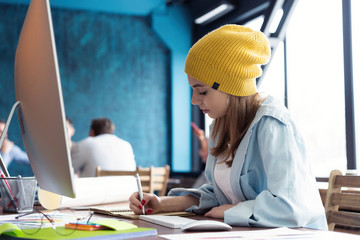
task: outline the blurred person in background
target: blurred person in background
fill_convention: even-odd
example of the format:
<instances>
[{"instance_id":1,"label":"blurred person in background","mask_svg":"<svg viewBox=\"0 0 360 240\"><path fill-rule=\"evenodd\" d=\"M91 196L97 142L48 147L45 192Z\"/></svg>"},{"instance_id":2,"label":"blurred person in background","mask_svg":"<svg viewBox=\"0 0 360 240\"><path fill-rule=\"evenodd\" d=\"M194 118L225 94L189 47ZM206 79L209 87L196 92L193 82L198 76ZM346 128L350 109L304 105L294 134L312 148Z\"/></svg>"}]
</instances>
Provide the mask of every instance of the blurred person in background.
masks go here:
<instances>
[{"instance_id":1,"label":"blurred person in background","mask_svg":"<svg viewBox=\"0 0 360 240\"><path fill-rule=\"evenodd\" d=\"M19 175L24 176L33 176L33 175L28 157L26 152L24 151L12 141L8 138L6 133L6 135L4 141L0 149L0 153L3 159L5 165L8 169L8 171L11 176L15 176ZM1 137L4 131L6 122L4 120L0 120L0 135Z\"/></svg>"},{"instance_id":2,"label":"blurred person in background","mask_svg":"<svg viewBox=\"0 0 360 240\"><path fill-rule=\"evenodd\" d=\"M76 174L80 177L95 177L96 173L96 167L99 166L105 170L120 170L129 171L136 170L136 164L132 147L130 143L114 135L115 127L111 120L106 118L98 118L92 120L90 129L89 136L83 140L73 145L71 153L72 163Z\"/></svg>"}]
</instances>

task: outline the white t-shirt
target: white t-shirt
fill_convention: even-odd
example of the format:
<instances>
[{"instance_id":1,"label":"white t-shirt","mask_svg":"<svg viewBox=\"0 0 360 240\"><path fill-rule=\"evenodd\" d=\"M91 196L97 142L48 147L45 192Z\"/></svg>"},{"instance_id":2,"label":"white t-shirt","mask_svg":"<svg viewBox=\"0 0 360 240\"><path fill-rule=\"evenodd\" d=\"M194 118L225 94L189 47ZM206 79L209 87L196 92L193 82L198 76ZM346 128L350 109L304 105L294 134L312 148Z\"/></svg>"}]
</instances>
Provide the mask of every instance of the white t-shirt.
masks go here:
<instances>
[{"instance_id":1,"label":"white t-shirt","mask_svg":"<svg viewBox=\"0 0 360 240\"><path fill-rule=\"evenodd\" d=\"M235 196L233 193L232 188L231 190L230 175L231 167L228 167L226 163L222 162L223 163L217 163L215 164L214 173L214 178L216 183L220 189L228 199L230 201L234 204L234 203L238 203L239 201Z\"/></svg>"},{"instance_id":2,"label":"white t-shirt","mask_svg":"<svg viewBox=\"0 0 360 240\"><path fill-rule=\"evenodd\" d=\"M89 137L73 145L71 152L72 162L75 172L80 172L80 177L94 177L96 172L96 167L99 166L105 170L122 170L126 171L131 170L136 170L136 162L135 162L133 150L129 142L119 138L115 135L111 134L103 134L93 137Z\"/></svg>"}]
</instances>

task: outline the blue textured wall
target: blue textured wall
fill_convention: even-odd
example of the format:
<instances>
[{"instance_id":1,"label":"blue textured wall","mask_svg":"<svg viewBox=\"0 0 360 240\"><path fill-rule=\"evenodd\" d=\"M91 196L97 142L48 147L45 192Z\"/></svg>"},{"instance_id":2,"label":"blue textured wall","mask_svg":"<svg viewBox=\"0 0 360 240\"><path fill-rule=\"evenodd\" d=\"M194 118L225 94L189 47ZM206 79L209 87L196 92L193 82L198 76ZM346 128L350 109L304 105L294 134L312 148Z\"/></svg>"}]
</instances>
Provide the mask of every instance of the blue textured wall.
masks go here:
<instances>
[{"instance_id":1,"label":"blue textured wall","mask_svg":"<svg viewBox=\"0 0 360 240\"><path fill-rule=\"evenodd\" d=\"M10 6L1 4L0 7L0 118L5 119L7 118L12 106L15 102L14 83L14 60L16 47L23 21L25 17L26 9L21 5ZM14 140L19 146L23 148L17 117L15 116L10 126L8 134L10 139Z\"/></svg>"},{"instance_id":2,"label":"blue textured wall","mask_svg":"<svg viewBox=\"0 0 360 240\"><path fill-rule=\"evenodd\" d=\"M171 91L171 96L172 100L171 105L172 110L171 114L172 124L172 158L172 170L183 172L187 172L191 170L191 131L190 127L191 117L190 101L191 97L191 93L187 78L183 71L188 50L191 45L191 36L192 22L188 20L191 18L183 8L171 8L161 13L154 14L153 18L153 27L166 44L171 50L171 75L172 82Z\"/></svg>"},{"instance_id":3,"label":"blue textured wall","mask_svg":"<svg viewBox=\"0 0 360 240\"><path fill-rule=\"evenodd\" d=\"M52 9L53 22L58 55L66 114L74 121L76 132L73 139L77 141L87 136L91 119L97 117L108 117L113 120L116 126L116 135L130 142L133 146L137 163L144 166L151 165L159 166L170 162L171 156L171 97L170 54L169 50L153 30L145 17L139 17L97 12ZM13 68L15 51L17 42L27 6L0 4L0 116L6 118L14 101L13 80ZM21 137L15 117L10 127L9 138L13 139L18 145L22 146Z\"/></svg>"}]
</instances>

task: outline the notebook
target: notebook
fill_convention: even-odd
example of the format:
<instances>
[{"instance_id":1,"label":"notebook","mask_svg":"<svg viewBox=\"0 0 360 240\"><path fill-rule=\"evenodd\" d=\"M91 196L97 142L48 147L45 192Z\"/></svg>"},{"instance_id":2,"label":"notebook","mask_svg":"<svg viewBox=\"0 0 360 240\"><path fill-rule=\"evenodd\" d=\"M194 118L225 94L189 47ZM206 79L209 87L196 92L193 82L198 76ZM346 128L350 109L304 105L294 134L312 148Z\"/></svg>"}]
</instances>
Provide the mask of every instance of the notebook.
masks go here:
<instances>
[{"instance_id":1,"label":"notebook","mask_svg":"<svg viewBox=\"0 0 360 240\"><path fill-rule=\"evenodd\" d=\"M125 207L119 208L99 207L93 207L89 209L96 213L109 215L112 216L123 218L134 219L139 219L139 218L140 215L133 214L135 213L129 208L123 208ZM195 214L191 212L186 212L182 211L180 212L170 212L151 214L154 215L174 216L194 216Z\"/></svg>"},{"instance_id":2,"label":"notebook","mask_svg":"<svg viewBox=\"0 0 360 240\"><path fill-rule=\"evenodd\" d=\"M118 208L100 207L92 207L89 209L95 213L103 214L113 216L124 218L133 219L138 219L138 215L134 214L134 212L129 208Z\"/></svg>"},{"instance_id":3,"label":"notebook","mask_svg":"<svg viewBox=\"0 0 360 240\"><path fill-rule=\"evenodd\" d=\"M141 215L140 214L139 219L150 222L156 224L171 228L180 228L188 223L196 221L196 220L179 216L175 216L157 215Z\"/></svg>"}]
</instances>

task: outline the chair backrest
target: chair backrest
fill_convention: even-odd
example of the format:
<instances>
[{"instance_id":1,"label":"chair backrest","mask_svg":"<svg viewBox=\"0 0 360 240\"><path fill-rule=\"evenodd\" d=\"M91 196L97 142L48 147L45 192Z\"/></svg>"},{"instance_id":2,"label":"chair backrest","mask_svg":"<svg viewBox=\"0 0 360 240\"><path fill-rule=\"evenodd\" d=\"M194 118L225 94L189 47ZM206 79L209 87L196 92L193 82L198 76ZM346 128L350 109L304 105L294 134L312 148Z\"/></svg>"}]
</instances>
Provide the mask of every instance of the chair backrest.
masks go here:
<instances>
[{"instance_id":1,"label":"chair backrest","mask_svg":"<svg viewBox=\"0 0 360 240\"><path fill-rule=\"evenodd\" d=\"M150 191L148 191L152 193L156 192L158 196L164 196L166 193L168 182L169 177L170 173L170 169L169 165L166 165L162 167L156 167L150 166L152 167L145 168L138 166L137 169L141 179L141 173L144 172L150 172L151 183L150 186Z\"/></svg>"},{"instance_id":2,"label":"chair backrest","mask_svg":"<svg viewBox=\"0 0 360 240\"><path fill-rule=\"evenodd\" d=\"M329 185L328 190L326 195L325 206L326 214L329 230L334 230L335 225L345 227L353 227L360 228L360 176L346 175L342 175L341 171L337 170L333 170L330 175L329 180Z\"/></svg>"},{"instance_id":3,"label":"chair backrest","mask_svg":"<svg viewBox=\"0 0 360 240\"><path fill-rule=\"evenodd\" d=\"M123 171L107 170L103 170L98 166L96 169L96 177L105 176L115 176L134 175L139 174L142 186L143 192L150 193L154 193L156 192L158 196L164 196L166 193L168 182L170 171L169 165L166 165L162 167L155 167L151 166L146 168L138 166L135 171Z\"/></svg>"}]
</instances>

